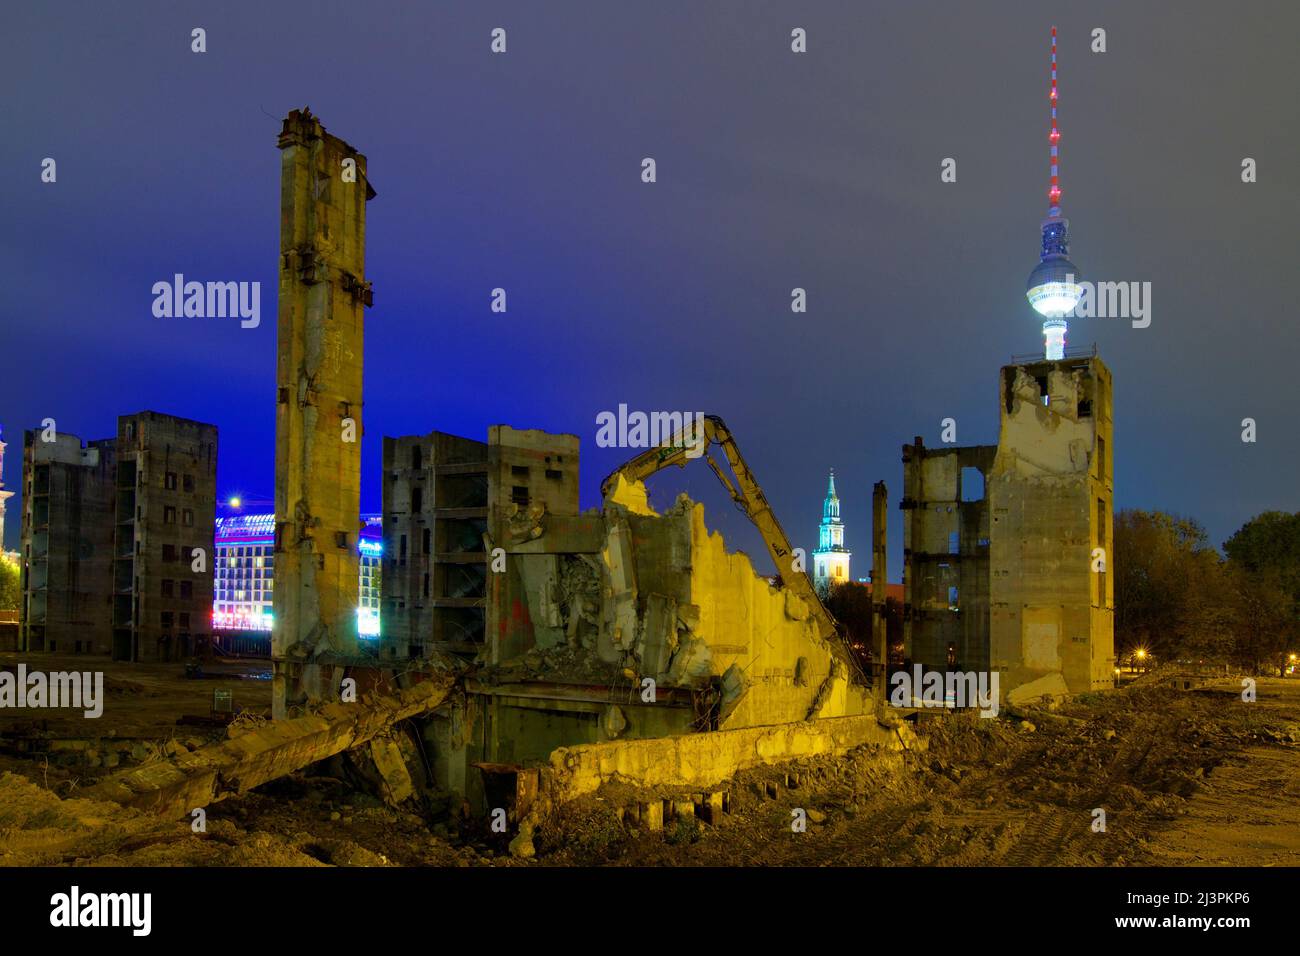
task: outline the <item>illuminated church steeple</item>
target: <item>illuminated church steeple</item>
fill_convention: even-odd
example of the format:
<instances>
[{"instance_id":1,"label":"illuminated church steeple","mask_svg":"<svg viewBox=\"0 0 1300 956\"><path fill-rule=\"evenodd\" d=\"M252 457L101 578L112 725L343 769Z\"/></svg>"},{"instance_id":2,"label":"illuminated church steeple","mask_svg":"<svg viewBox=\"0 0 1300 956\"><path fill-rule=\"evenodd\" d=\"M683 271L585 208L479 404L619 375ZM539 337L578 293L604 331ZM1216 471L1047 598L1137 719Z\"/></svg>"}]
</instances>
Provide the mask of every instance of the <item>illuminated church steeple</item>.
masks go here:
<instances>
[{"instance_id":1,"label":"illuminated church steeple","mask_svg":"<svg viewBox=\"0 0 1300 956\"><path fill-rule=\"evenodd\" d=\"M813 552L814 562L814 584L822 592L829 590L830 586L849 581L849 565L851 553L844 546L844 525L841 519L839 498L836 492L833 469L830 474L819 532L819 547Z\"/></svg>"}]
</instances>

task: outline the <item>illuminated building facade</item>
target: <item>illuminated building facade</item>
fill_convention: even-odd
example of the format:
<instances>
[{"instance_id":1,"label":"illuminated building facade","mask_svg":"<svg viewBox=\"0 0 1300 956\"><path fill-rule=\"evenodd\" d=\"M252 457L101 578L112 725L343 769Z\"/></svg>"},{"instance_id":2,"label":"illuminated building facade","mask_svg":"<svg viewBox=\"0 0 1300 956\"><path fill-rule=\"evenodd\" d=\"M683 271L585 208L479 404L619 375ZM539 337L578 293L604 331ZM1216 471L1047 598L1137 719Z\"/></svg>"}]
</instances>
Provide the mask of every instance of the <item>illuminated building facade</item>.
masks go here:
<instances>
[{"instance_id":1,"label":"illuminated building facade","mask_svg":"<svg viewBox=\"0 0 1300 956\"><path fill-rule=\"evenodd\" d=\"M273 619L274 581L274 514L230 514L216 519L213 618L216 631L271 632ZM383 550L380 515L364 515L363 529L358 539L359 565L359 599L357 611L358 632L363 639L379 637L381 565Z\"/></svg>"}]
</instances>

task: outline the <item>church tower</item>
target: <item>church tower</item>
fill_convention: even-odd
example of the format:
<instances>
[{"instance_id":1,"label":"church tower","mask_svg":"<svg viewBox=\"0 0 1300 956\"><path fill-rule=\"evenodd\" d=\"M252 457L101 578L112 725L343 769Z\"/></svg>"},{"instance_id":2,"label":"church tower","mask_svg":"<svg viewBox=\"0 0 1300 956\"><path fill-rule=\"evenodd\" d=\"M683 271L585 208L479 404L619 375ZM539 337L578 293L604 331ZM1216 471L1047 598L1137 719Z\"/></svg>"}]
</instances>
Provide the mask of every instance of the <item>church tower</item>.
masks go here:
<instances>
[{"instance_id":1,"label":"church tower","mask_svg":"<svg viewBox=\"0 0 1300 956\"><path fill-rule=\"evenodd\" d=\"M819 547L813 552L814 562L814 584L824 595L832 586L850 581L849 566L851 553L844 545L844 525L841 519L840 504L836 491L833 470L830 474L827 495L824 501L823 516L819 531Z\"/></svg>"}]
</instances>

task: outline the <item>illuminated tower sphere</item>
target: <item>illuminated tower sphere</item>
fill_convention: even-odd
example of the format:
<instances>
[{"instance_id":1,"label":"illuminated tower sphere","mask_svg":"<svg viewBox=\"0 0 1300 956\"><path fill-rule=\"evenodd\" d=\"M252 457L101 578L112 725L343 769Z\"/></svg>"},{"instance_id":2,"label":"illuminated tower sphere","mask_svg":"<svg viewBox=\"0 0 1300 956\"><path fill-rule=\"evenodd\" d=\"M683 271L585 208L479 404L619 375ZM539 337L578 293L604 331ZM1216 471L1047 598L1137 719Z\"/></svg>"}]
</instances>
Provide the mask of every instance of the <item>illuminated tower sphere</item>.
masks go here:
<instances>
[{"instance_id":1,"label":"illuminated tower sphere","mask_svg":"<svg viewBox=\"0 0 1300 956\"><path fill-rule=\"evenodd\" d=\"M1050 142L1050 177L1048 217L1041 223L1042 237L1040 262L1028 276L1026 296L1035 310L1044 317L1043 328L1046 358L1053 361L1064 358L1067 323L1065 317L1073 312L1082 294L1079 271L1068 257L1068 219L1061 216L1059 174L1059 146L1060 134L1057 123L1056 27L1051 30L1051 76L1049 98L1051 115Z\"/></svg>"},{"instance_id":2,"label":"illuminated tower sphere","mask_svg":"<svg viewBox=\"0 0 1300 956\"><path fill-rule=\"evenodd\" d=\"M833 469L830 474L827 495L824 501L823 516L819 531L819 547L813 552L814 562L814 585L824 593L833 585L849 582L849 565L851 553L844 546L844 526L840 516L840 502L836 494Z\"/></svg>"}]
</instances>

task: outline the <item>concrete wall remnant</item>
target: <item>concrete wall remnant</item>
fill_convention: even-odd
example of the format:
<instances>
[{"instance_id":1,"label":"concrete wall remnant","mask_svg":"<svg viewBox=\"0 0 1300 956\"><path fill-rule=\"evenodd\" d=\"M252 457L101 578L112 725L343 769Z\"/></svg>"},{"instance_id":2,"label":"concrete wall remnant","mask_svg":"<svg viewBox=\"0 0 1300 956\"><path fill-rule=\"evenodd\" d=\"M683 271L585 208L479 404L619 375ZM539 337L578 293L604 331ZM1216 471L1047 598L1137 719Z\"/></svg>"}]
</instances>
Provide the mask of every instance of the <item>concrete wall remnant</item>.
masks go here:
<instances>
[{"instance_id":1,"label":"concrete wall remnant","mask_svg":"<svg viewBox=\"0 0 1300 956\"><path fill-rule=\"evenodd\" d=\"M882 723L873 715L864 715L660 738L611 742L556 749L545 769L543 787L556 802L564 802L596 791L605 783L620 783L647 788L695 787L706 790L746 769L820 755L841 755L854 748L871 744L887 752L922 751L925 746L906 723Z\"/></svg>"},{"instance_id":2,"label":"concrete wall remnant","mask_svg":"<svg viewBox=\"0 0 1300 956\"><path fill-rule=\"evenodd\" d=\"M383 515L384 571L382 581L380 657L417 661L443 652L471 659L485 648L485 606L489 564L485 546L489 501L488 444L436 431L423 436L384 437L383 455Z\"/></svg>"},{"instance_id":3,"label":"concrete wall remnant","mask_svg":"<svg viewBox=\"0 0 1300 956\"><path fill-rule=\"evenodd\" d=\"M919 439L903 448L905 495L905 640L907 657L929 669L998 670L1003 695L1022 685L1065 686L1074 694L1113 686L1113 580L1107 569L1113 536L1112 373L1097 356L1005 366L1000 373L1000 432L997 446L927 449ZM979 495L965 493L978 478Z\"/></svg>"}]
</instances>

